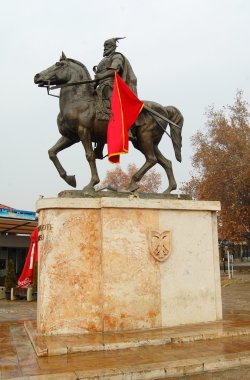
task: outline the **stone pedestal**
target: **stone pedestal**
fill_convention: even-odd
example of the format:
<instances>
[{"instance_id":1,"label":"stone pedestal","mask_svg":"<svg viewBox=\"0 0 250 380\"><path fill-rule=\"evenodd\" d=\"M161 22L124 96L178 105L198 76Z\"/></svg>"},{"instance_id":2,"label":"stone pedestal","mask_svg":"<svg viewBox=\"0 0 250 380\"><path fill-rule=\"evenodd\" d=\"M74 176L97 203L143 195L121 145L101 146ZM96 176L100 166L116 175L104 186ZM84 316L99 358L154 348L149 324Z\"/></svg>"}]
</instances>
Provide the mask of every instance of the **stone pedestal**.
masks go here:
<instances>
[{"instance_id":1,"label":"stone pedestal","mask_svg":"<svg viewBox=\"0 0 250 380\"><path fill-rule=\"evenodd\" d=\"M220 320L222 316L216 212L220 207L218 202L212 202L164 199L110 198L54 198L42 199L37 202L37 210L39 214L39 255L38 308L37 329L39 334L67 334L97 332L111 332L149 329Z\"/></svg>"}]
</instances>

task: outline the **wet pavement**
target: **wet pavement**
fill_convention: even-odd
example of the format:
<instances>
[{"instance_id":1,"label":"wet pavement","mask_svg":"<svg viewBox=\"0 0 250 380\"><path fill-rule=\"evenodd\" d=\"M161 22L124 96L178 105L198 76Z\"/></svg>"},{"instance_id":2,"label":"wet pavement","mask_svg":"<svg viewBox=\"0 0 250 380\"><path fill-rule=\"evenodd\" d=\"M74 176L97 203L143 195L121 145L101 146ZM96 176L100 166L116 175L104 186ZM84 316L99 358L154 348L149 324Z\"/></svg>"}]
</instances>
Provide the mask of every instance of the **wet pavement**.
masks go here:
<instances>
[{"instance_id":1,"label":"wet pavement","mask_svg":"<svg viewBox=\"0 0 250 380\"><path fill-rule=\"evenodd\" d=\"M20 322L30 320L36 320L37 306L36 302L28 302L25 300L21 300L9 301L1 298L0 303L0 323L3 322L18 321ZM0 334L0 339L1 337L1 332Z\"/></svg>"},{"instance_id":2,"label":"wet pavement","mask_svg":"<svg viewBox=\"0 0 250 380\"><path fill-rule=\"evenodd\" d=\"M231 336L214 339L209 338L186 343L171 342L164 345L138 347L116 350L75 353L65 355L42 357L37 357L24 326L25 321L36 320L36 302L0 300L0 379L37 380L91 379L134 380L158 379L163 378L173 379L179 377L196 380L208 380L213 379L217 380L250 379L250 274L241 273L230 280L225 276L222 277L223 314L226 325L236 331L242 331L240 335ZM196 325L192 325L194 331ZM211 331L213 327L211 323Z\"/></svg>"}]
</instances>

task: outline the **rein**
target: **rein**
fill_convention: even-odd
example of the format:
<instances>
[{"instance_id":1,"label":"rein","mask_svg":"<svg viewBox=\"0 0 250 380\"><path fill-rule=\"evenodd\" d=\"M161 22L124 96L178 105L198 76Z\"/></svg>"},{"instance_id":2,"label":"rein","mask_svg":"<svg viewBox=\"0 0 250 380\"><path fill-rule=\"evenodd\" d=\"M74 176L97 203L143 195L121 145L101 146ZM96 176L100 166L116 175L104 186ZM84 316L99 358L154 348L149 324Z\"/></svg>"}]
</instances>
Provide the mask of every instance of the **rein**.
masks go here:
<instances>
[{"instance_id":1,"label":"rein","mask_svg":"<svg viewBox=\"0 0 250 380\"><path fill-rule=\"evenodd\" d=\"M158 126L160 126L161 130L162 129L165 134L167 134L167 136L171 139L172 139L170 135L161 124L154 114L152 114L153 119L155 120Z\"/></svg>"},{"instance_id":2,"label":"rein","mask_svg":"<svg viewBox=\"0 0 250 380\"><path fill-rule=\"evenodd\" d=\"M182 127L178 125L166 117L155 111L149 107L145 105L144 105L143 109L147 110L147 111L153 115L158 117L165 121L166 121L170 124L177 127L178 128L182 130ZM165 133L167 133L166 131Z\"/></svg>"},{"instance_id":3,"label":"rein","mask_svg":"<svg viewBox=\"0 0 250 380\"><path fill-rule=\"evenodd\" d=\"M58 95L54 95L49 92L57 89L61 89L67 87L83 84L87 84L94 83L98 82L100 80L95 79L93 80L89 80L85 81L75 82L59 85L50 85L50 81L49 80L47 85L38 85L39 87L43 87L47 88L47 93L50 97L51 96L59 98L59 96Z\"/></svg>"}]
</instances>

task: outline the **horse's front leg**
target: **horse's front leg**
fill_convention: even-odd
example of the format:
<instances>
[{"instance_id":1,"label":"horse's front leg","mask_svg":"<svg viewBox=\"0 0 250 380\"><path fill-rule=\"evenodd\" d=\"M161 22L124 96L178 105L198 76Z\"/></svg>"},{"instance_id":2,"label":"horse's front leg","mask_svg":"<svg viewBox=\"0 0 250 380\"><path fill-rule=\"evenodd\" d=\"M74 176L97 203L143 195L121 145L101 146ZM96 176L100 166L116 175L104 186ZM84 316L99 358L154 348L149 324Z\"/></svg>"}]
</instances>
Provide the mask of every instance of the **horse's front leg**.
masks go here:
<instances>
[{"instance_id":1,"label":"horse's front leg","mask_svg":"<svg viewBox=\"0 0 250 380\"><path fill-rule=\"evenodd\" d=\"M94 186L98 184L100 181L97 170L95 159L95 154L92 147L91 135L89 130L88 129L81 126L80 126L78 130L78 134L81 141L85 150L86 157L90 167L91 171L91 179L88 185L83 188L84 191L88 191L88 190L92 191L94 190Z\"/></svg>"},{"instance_id":2,"label":"horse's front leg","mask_svg":"<svg viewBox=\"0 0 250 380\"><path fill-rule=\"evenodd\" d=\"M74 175L68 175L57 157L57 154L61 151L75 144L75 141L73 141L66 137L62 136L53 147L49 149L48 153L50 158L54 164L59 174L70 186L75 187L76 187L76 180Z\"/></svg>"}]
</instances>

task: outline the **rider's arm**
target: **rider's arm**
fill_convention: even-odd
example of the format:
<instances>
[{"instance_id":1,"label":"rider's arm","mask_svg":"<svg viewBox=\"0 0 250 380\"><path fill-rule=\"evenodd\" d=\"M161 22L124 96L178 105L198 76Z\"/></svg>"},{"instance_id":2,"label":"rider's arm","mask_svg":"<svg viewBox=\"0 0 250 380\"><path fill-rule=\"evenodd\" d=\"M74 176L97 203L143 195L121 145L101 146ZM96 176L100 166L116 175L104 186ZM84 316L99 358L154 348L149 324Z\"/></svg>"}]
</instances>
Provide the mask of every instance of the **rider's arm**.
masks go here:
<instances>
[{"instance_id":1,"label":"rider's arm","mask_svg":"<svg viewBox=\"0 0 250 380\"><path fill-rule=\"evenodd\" d=\"M114 54L111 65L107 69L104 73L98 73L95 75L95 79L103 79L111 77L114 77L114 73L117 72L120 74L122 73L123 67L123 57L121 54L117 53L115 54Z\"/></svg>"},{"instance_id":2,"label":"rider's arm","mask_svg":"<svg viewBox=\"0 0 250 380\"><path fill-rule=\"evenodd\" d=\"M103 73L98 73L95 75L95 79L100 79L98 80L105 79L110 77L114 77L114 74L116 70L112 69L109 69Z\"/></svg>"}]
</instances>

